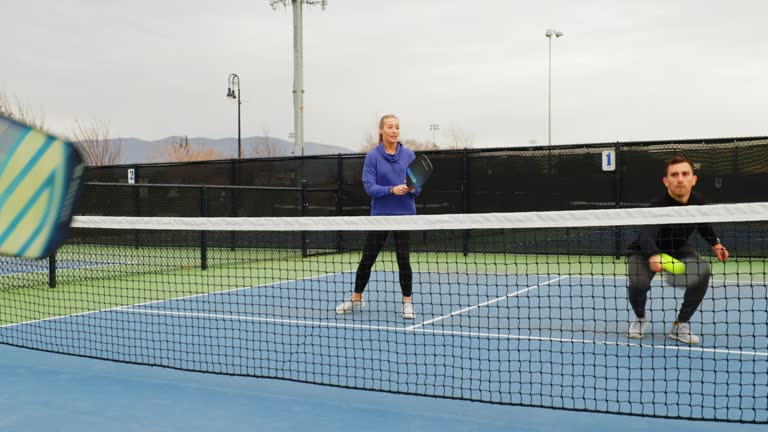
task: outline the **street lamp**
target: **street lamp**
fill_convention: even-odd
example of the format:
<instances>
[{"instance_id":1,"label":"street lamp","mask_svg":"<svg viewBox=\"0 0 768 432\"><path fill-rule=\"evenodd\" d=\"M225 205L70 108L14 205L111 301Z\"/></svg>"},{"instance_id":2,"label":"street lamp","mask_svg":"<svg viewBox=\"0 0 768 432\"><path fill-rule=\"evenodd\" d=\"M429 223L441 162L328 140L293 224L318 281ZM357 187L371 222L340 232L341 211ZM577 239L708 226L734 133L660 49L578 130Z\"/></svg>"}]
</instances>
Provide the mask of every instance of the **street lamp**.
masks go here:
<instances>
[{"instance_id":1,"label":"street lamp","mask_svg":"<svg viewBox=\"0 0 768 432\"><path fill-rule=\"evenodd\" d=\"M548 145L551 145L551 70L552 72L551 63L551 46L552 36L555 36L557 38L561 37L565 34L560 31L552 29L546 29L545 35L549 41L549 63L548 94Z\"/></svg>"},{"instance_id":2,"label":"street lamp","mask_svg":"<svg viewBox=\"0 0 768 432\"><path fill-rule=\"evenodd\" d=\"M433 146L436 146L435 135L438 130L439 132L439 124L434 123L429 125L429 130L432 131L433 138L432 142Z\"/></svg>"},{"instance_id":3,"label":"street lamp","mask_svg":"<svg viewBox=\"0 0 768 432\"><path fill-rule=\"evenodd\" d=\"M233 73L229 75L228 82L228 91L226 96L229 98L236 99L238 106L238 150L237 154L239 160L242 156L241 135L241 106L240 87L239 76Z\"/></svg>"}]
</instances>

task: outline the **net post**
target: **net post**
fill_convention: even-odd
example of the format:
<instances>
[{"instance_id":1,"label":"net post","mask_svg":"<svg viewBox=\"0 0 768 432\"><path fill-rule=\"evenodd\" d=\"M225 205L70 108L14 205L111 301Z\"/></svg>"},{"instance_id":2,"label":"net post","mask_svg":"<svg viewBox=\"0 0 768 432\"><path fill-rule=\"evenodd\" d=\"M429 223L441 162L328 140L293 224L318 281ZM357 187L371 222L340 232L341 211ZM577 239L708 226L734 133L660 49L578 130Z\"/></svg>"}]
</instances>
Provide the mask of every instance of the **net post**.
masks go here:
<instances>
[{"instance_id":1,"label":"net post","mask_svg":"<svg viewBox=\"0 0 768 432\"><path fill-rule=\"evenodd\" d=\"M301 202L299 211L301 217L305 216L305 208L307 207L306 196L306 180L302 178L301 181L300 200ZM308 257L307 236L306 231L301 231L301 247L302 257Z\"/></svg>"},{"instance_id":2,"label":"net post","mask_svg":"<svg viewBox=\"0 0 768 432\"><path fill-rule=\"evenodd\" d=\"M140 187L137 183L133 185L134 195L134 205L135 214L138 218L141 216L140 193ZM137 229L134 234L134 245L135 249L139 249L140 243L140 233Z\"/></svg>"},{"instance_id":3,"label":"net post","mask_svg":"<svg viewBox=\"0 0 768 432\"><path fill-rule=\"evenodd\" d=\"M336 216L343 216L343 175L342 156L340 152L337 156L337 197ZM339 253L342 249L343 239L341 231L337 231L336 236L336 249Z\"/></svg>"},{"instance_id":4,"label":"net post","mask_svg":"<svg viewBox=\"0 0 768 432\"><path fill-rule=\"evenodd\" d=\"M238 175L240 167L238 162L231 160L230 163L230 185L234 187L230 191L229 197L230 205L229 217L236 217L236 207L238 203L239 194L238 189L233 186L240 186ZM230 250L234 251L236 248L236 235L233 230L230 234ZM236 199L236 194L238 195Z\"/></svg>"},{"instance_id":5,"label":"net post","mask_svg":"<svg viewBox=\"0 0 768 432\"><path fill-rule=\"evenodd\" d=\"M470 164L468 150L465 148L463 152L463 201L464 213L466 214L470 213L470 208L469 185L470 187L469 168ZM469 237L470 233L469 230L464 230L463 235L463 255L468 257L469 251Z\"/></svg>"},{"instance_id":6,"label":"net post","mask_svg":"<svg viewBox=\"0 0 768 432\"><path fill-rule=\"evenodd\" d=\"M56 256L55 252L49 256L48 261L48 271L49 279L48 284L50 288L56 288Z\"/></svg>"},{"instance_id":7,"label":"net post","mask_svg":"<svg viewBox=\"0 0 768 432\"><path fill-rule=\"evenodd\" d=\"M201 261L200 265L202 270L206 270L208 266L207 263L207 231L200 231L200 257ZM207 202L206 197L207 193L207 189L205 185L201 185L200 192L200 213L201 217L207 217Z\"/></svg>"},{"instance_id":8,"label":"net post","mask_svg":"<svg viewBox=\"0 0 768 432\"><path fill-rule=\"evenodd\" d=\"M614 162L615 168L614 172L615 208L621 208L621 202L622 198L621 193L621 177L620 154L621 146L619 141L614 144L614 152L615 158ZM614 229L615 251L615 259L621 259L622 243L622 231L619 226Z\"/></svg>"}]
</instances>

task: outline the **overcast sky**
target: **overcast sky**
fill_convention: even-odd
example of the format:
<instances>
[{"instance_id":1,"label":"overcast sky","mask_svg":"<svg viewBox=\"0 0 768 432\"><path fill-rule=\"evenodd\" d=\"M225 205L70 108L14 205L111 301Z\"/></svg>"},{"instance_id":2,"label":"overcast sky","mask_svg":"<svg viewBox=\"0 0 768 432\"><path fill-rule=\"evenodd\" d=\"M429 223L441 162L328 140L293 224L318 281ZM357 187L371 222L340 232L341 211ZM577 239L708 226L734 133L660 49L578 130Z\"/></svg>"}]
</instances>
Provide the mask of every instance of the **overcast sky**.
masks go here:
<instances>
[{"instance_id":1,"label":"overcast sky","mask_svg":"<svg viewBox=\"0 0 768 432\"><path fill-rule=\"evenodd\" d=\"M765 30L768 0L523 1L509 0L329 0L327 9L304 9L305 140L358 149L383 113L396 113L401 119L402 138L431 139L430 123L439 123L438 145L452 127L474 136L475 147L498 147L547 143L548 27L565 32L562 38L552 40L552 143L559 144L634 140L768 135L768 37ZM0 28L0 90L44 113L47 128L67 134L75 118L108 122L114 136L156 139L174 135L216 138L236 136L236 102L226 98L228 74L237 73L241 78L243 136L269 135L286 139L293 128L292 84L293 80L292 19L290 8L272 9L267 0L0 0L3 19Z\"/></svg>"}]
</instances>

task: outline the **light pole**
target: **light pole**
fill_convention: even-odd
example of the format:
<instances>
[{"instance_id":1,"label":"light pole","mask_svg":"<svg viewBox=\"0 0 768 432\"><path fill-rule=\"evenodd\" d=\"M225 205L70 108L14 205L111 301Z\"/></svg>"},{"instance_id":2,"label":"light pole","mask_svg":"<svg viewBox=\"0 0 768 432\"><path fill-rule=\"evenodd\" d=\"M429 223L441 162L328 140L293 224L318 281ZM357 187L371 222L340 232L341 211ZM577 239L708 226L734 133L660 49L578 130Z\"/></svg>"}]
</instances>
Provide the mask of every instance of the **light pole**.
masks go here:
<instances>
[{"instance_id":1,"label":"light pole","mask_svg":"<svg viewBox=\"0 0 768 432\"><path fill-rule=\"evenodd\" d=\"M242 156L241 135L241 106L240 87L239 76L233 73L229 75L228 82L228 88L227 97L237 100L238 110L238 149L237 156L239 160Z\"/></svg>"},{"instance_id":2,"label":"light pole","mask_svg":"<svg viewBox=\"0 0 768 432\"><path fill-rule=\"evenodd\" d=\"M551 48L552 36L555 36L557 38L561 37L565 34L560 31L552 29L546 29L545 35L549 41L549 58L548 67L549 71L548 78L548 145L552 146L551 145L551 70L552 72L551 63Z\"/></svg>"},{"instance_id":3,"label":"light pole","mask_svg":"<svg viewBox=\"0 0 768 432\"><path fill-rule=\"evenodd\" d=\"M433 138L432 142L433 146L436 146L436 142L435 137L437 131L439 131L439 124L435 123L429 125L429 130L432 131L432 138Z\"/></svg>"},{"instance_id":4,"label":"light pole","mask_svg":"<svg viewBox=\"0 0 768 432\"><path fill-rule=\"evenodd\" d=\"M293 89L294 111L294 125L295 137L294 148L300 150L300 155L304 157L304 99L303 76L303 5L320 5L324 10L327 5L327 0L269 0L272 7L276 9L279 4L286 6L291 5L293 9L293 21L294 39L293 43L294 51L294 74Z\"/></svg>"}]
</instances>

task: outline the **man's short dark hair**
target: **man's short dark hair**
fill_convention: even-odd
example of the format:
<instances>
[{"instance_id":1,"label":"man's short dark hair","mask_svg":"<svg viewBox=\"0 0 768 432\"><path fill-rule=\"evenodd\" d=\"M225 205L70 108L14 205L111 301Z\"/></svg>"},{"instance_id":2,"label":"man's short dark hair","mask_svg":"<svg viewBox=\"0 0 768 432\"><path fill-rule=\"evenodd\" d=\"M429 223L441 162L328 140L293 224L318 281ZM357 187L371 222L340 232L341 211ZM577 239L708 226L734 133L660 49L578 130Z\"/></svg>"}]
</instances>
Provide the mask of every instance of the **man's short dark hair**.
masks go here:
<instances>
[{"instance_id":1,"label":"man's short dark hair","mask_svg":"<svg viewBox=\"0 0 768 432\"><path fill-rule=\"evenodd\" d=\"M693 164L690 159L682 155L677 155L667 161L665 172L665 176L668 172L668 170L671 165L674 165L682 163L686 163L690 166L692 171L695 175Z\"/></svg>"}]
</instances>

